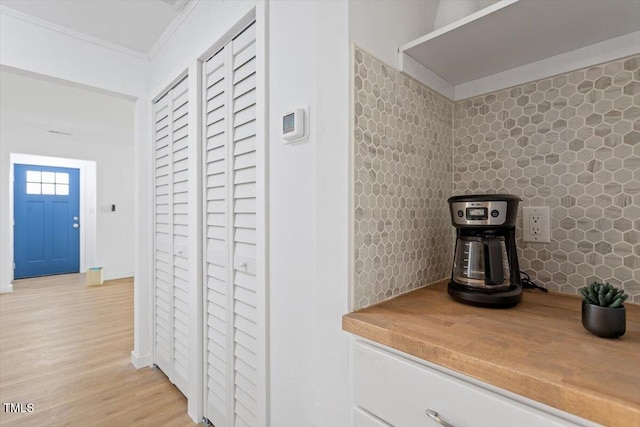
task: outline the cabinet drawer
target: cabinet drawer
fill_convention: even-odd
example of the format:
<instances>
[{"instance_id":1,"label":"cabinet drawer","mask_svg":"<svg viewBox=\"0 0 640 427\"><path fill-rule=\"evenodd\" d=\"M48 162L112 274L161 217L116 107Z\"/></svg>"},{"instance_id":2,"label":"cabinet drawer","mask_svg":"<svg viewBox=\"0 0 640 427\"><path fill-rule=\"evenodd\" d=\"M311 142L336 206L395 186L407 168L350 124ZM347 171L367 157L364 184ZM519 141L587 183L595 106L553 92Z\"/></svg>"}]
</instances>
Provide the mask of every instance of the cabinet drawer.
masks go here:
<instances>
[{"instance_id":1,"label":"cabinet drawer","mask_svg":"<svg viewBox=\"0 0 640 427\"><path fill-rule=\"evenodd\" d=\"M570 422L447 374L362 342L355 342L354 347L354 403L365 409L386 422L394 426L438 426L424 412L429 409L438 413L440 418L454 426L503 426L508 427L527 426L566 426L577 425Z\"/></svg>"}]
</instances>

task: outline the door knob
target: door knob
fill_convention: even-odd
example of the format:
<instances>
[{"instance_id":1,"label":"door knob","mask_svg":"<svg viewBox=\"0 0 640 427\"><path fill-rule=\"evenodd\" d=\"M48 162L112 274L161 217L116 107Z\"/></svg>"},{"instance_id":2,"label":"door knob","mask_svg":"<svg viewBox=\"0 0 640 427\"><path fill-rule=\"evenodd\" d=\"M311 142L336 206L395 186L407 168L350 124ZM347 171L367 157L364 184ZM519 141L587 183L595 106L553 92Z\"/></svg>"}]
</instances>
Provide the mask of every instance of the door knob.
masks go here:
<instances>
[{"instance_id":1,"label":"door knob","mask_svg":"<svg viewBox=\"0 0 640 427\"><path fill-rule=\"evenodd\" d=\"M78 223L74 223L73 226L73 228L77 229L78 227L79 229L79 224Z\"/></svg>"},{"instance_id":2,"label":"door knob","mask_svg":"<svg viewBox=\"0 0 640 427\"><path fill-rule=\"evenodd\" d=\"M74 221L78 221L79 217L78 219L78 216L74 216L73 219Z\"/></svg>"}]
</instances>

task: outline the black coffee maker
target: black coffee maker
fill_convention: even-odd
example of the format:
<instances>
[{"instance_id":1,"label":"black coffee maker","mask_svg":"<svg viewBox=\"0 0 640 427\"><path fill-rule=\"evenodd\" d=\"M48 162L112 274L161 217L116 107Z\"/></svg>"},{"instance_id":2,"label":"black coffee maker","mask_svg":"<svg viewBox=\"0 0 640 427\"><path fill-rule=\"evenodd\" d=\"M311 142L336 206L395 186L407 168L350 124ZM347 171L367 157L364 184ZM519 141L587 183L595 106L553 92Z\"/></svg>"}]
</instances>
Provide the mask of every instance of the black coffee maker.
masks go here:
<instances>
[{"instance_id":1,"label":"black coffee maker","mask_svg":"<svg viewBox=\"0 0 640 427\"><path fill-rule=\"evenodd\" d=\"M515 227L519 197L507 194L458 195L448 199L452 221L457 235L451 281L448 286L448 293L455 300L464 303L479 306L500 308L513 306L521 302L523 289L520 274L515 241Z\"/></svg>"}]
</instances>

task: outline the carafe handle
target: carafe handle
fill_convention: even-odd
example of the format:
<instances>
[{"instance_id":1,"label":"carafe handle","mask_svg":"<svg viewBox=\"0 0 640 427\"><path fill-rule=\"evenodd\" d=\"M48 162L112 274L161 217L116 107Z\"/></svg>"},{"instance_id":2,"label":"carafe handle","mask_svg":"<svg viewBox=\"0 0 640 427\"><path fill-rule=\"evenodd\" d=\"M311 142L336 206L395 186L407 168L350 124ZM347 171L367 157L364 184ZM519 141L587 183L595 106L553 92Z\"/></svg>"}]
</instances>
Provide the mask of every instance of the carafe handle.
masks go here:
<instances>
[{"instance_id":1,"label":"carafe handle","mask_svg":"<svg viewBox=\"0 0 640 427\"><path fill-rule=\"evenodd\" d=\"M504 280L503 265L502 242L498 239L493 238L483 240L484 248L485 276L485 285L502 285Z\"/></svg>"}]
</instances>

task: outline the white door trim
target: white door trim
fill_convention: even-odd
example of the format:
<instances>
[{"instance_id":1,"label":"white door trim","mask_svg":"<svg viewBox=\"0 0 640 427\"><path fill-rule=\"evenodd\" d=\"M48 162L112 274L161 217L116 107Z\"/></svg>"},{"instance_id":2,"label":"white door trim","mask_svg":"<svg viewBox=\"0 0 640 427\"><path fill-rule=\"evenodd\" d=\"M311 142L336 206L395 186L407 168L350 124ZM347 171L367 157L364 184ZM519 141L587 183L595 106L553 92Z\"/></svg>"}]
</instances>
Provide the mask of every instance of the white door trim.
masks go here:
<instances>
[{"instance_id":1,"label":"white door trim","mask_svg":"<svg viewBox=\"0 0 640 427\"><path fill-rule=\"evenodd\" d=\"M96 215L97 198L96 193L97 188L96 173L96 162L92 161L14 153L10 153L9 182L9 196L8 217L12 220L8 223L10 228L7 233L9 237L8 256L12 263L14 259L14 243L13 222L14 200L14 164L21 164L71 168L80 169L80 210L81 214L80 241L80 272L85 272L88 265L94 265L96 261L96 236L97 232ZM14 286L10 285L10 290L5 287L1 288L0 292L11 292ZM9 282L13 281L13 271L10 271L10 278Z\"/></svg>"},{"instance_id":2,"label":"white door trim","mask_svg":"<svg viewBox=\"0 0 640 427\"><path fill-rule=\"evenodd\" d=\"M187 413L193 420L198 421L203 418L203 399L202 392L204 387L203 366L203 349L204 345L203 328L203 262L201 249L203 245L202 233L203 229L202 170L202 117L200 108L202 101L202 62L198 60L190 65L188 71L189 80L188 129L189 140L188 157L188 181L190 185L188 202L190 207L189 218L189 276L191 285L189 297L190 316L189 321L189 361L190 365L188 382L189 393Z\"/></svg>"}]
</instances>

